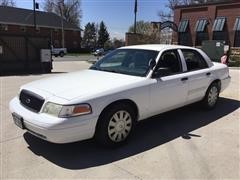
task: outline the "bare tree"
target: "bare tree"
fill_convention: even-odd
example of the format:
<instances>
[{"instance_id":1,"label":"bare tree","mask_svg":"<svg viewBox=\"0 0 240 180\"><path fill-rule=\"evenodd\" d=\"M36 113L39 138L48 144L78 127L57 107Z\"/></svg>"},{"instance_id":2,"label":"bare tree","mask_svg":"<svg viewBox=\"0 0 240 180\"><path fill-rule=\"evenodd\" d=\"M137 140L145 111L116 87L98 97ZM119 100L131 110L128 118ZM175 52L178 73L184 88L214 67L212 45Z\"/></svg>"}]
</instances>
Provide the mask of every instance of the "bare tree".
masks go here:
<instances>
[{"instance_id":1,"label":"bare tree","mask_svg":"<svg viewBox=\"0 0 240 180\"><path fill-rule=\"evenodd\" d=\"M78 26L79 26L81 17L81 11L80 7L81 5L81 1L79 0L45 0L44 5L44 10L47 12L52 12L64 17L65 20L69 22Z\"/></svg>"},{"instance_id":2,"label":"bare tree","mask_svg":"<svg viewBox=\"0 0 240 180\"><path fill-rule=\"evenodd\" d=\"M147 35L152 33L152 26L150 22L146 22L141 20L142 21L137 21L136 24L136 33L140 34L144 34ZM128 32L129 32L133 33L134 31L134 24L130 26L128 30Z\"/></svg>"},{"instance_id":3,"label":"bare tree","mask_svg":"<svg viewBox=\"0 0 240 180\"><path fill-rule=\"evenodd\" d=\"M159 11L158 16L159 16L161 21L173 20L173 15L175 6L183 4L182 3L182 1L176 0L168 0L168 3L164 6L167 7L169 11L167 12L163 11Z\"/></svg>"},{"instance_id":4,"label":"bare tree","mask_svg":"<svg viewBox=\"0 0 240 180\"><path fill-rule=\"evenodd\" d=\"M13 0L0 0L0 5L3 6L15 6L16 4L17 3Z\"/></svg>"},{"instance_id":5,"label":"bare tree","mask_svg":"<svg viewBox=\"0 0 240 180\"><path fill-rule=\"evenodd\" d=\"M54 6L55 0L45 0L44 5L44 11L49 12L54 12L55 8L55 4Z\"/></svg>"}]
</instances>

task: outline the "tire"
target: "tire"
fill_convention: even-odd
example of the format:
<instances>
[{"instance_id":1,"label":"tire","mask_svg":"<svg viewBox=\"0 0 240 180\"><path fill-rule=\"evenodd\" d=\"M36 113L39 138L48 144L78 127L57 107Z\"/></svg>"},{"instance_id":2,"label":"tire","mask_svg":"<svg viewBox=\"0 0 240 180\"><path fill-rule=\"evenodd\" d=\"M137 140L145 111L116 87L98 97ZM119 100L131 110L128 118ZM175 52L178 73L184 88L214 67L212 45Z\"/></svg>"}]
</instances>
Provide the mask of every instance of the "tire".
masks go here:
<instances>
[{"instance_id":1,"label":"tire","mask_svg":"<svg viewBox=\"0 0 240 180\"><path fill-rule=\"evenodd\" d=\"M136 124L136 112L127 104L119 103L113 105L109 108L106 109L100 116L96 129L95 138L97 142L105 146L112 147L121 145L128 140L134 129Z\"/></svg>"},{"instance_id":2,"label":"tire","mask_svg":"<svg viewBox=\"0 0 240 180\"><path fill-rule=\"evenodd\" d=\"M59 55L60 57L64 57L64 52L60 52Z\"/></svg>"},{"instance_id":3,"label":"tire","mask_svg":"<svg viewBox=\"0 0 240 180\"><path fill-rule=\"evenodd\" d=\"M59 56L55 54L54 56L57 57Z\"/></svg>"},{"instance_id":4,"label":"tire","mask_svg":"<svg viewBox=\"0 0 240 180\"><path fill-rule=\"evenodd\" d=\"M204 108L208 110L210 110L214 108L215 108L219 98L220 88L218 84L219 83L212 83L209 87L202 102Z\"/></svg>"}]
</instances>

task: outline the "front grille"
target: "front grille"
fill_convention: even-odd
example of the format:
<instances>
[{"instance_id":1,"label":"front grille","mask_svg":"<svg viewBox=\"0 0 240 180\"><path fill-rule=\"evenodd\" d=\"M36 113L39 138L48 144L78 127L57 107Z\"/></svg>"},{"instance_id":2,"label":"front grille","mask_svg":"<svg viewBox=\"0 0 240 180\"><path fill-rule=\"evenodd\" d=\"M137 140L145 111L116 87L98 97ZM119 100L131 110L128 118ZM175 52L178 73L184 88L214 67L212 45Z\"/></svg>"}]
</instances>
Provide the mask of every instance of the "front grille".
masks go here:
<instances>
[{"instance_id":1,"label":"front grille","mask_svg":"<svg viewBox=\"0 0 240 180\"><path fill-rule=\"evenodd\" d=\"M19 99L20 99L21 104L30 110L35 112L39 112L41 109L44 102L44 98L43 98L40 96L32 92L26 90L22 90L20 93Z\"/></svg>"}]
</instances>

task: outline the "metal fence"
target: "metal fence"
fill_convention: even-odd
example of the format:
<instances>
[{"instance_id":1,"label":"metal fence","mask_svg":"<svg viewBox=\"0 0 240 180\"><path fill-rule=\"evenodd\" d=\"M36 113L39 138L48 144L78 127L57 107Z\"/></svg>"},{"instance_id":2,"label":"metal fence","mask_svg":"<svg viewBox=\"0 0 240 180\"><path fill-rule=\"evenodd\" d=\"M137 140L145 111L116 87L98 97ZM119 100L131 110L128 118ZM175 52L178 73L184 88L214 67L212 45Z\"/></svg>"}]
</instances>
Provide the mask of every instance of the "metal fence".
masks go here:
<instances>
[{"instance_id":1,"label":"metal fence","mask_svg":"<svg viewBox=\"0 0 240 180\"><path fill-rule=\"evenodd\" d=\"M41 49L50 49L50 43L49 45L50 40L48 37L36 36L20 35L16 35L0 34L0 75L8 73L21 73L44 72L51 72L52 66L52 62L42 62L41 59Z\"/></svg>"}]
</instances>

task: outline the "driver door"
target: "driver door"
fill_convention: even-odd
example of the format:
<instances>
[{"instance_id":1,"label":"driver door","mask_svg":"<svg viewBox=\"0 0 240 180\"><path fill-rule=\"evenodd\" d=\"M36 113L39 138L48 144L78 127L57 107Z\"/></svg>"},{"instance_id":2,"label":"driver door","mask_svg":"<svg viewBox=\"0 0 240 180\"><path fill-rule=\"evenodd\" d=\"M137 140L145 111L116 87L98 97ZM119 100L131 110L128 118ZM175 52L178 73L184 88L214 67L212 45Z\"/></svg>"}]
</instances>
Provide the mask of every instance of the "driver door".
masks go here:
<instances>
[{"instance_id":1,"label":"driver door","mask_svg":"<svg viewBox=\"0 0 240 180\"><path fill-rule=\"evenodd\" d=\"M182 61L179 55L178 50L170 50L163 52L153 73L152 84L150 88L150 108L153 116L154 115L173 109L174 109L183 105L186 103L188 87L188 79L183 72Z\"/></svg>"}]
</instances>

